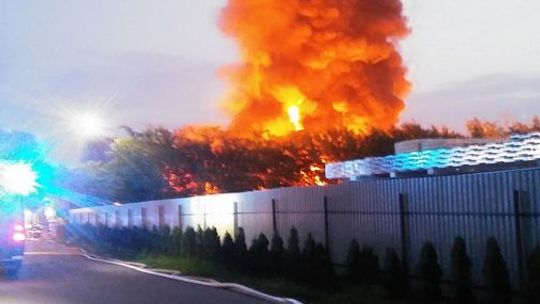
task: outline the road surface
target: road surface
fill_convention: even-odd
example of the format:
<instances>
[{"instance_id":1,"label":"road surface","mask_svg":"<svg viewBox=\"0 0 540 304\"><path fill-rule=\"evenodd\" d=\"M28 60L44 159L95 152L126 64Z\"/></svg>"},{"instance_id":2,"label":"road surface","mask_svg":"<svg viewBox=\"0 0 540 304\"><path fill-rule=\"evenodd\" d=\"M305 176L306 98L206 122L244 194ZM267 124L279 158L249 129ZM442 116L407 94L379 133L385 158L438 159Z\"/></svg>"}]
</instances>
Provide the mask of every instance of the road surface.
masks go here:
<instances>
[{"instance_id":1,"label":"road surface","mask_svg":"<svg viewBox=\"0 0 540 304\"><path fill-rule=\"evenodd\" d=\"M207 303L268 303L261 300L229 291L180 282L145 274L128 268L92 261L77 255L77 250L63 247L47 241L28 241L26 254L21 271L16 279L0 279L0 303L5 304L122 304L130 304Z\"/></svg>"}]
</instances>

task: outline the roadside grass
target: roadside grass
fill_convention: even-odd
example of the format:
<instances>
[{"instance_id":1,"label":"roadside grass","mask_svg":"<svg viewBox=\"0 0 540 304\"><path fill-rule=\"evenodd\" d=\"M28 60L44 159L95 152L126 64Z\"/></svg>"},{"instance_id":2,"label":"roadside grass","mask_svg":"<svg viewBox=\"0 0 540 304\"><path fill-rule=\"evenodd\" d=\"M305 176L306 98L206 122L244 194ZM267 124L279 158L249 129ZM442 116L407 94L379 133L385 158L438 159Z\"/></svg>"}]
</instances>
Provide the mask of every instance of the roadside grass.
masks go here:
<instances>
[{"instance_id":1,"label":"roadside grass","mask_svg":"<svg viewBox=\"0 0 540 304\"><path fill-rule=\"evenodd\" d=\"M155 268L170 269L180 271L183 275L211 278L223 282L238 283L272 295L277 296L297 299L305 303L321 304L350 303L372 303L376 304L383 303L407 303L400 301L391 301L385 300L385 293L382 288L374 286L353 286L343 282L338 290L334 292L329 292L322 290L317 290L291 281L280 277L268 277L264 278L252 276L248 274L244 274L223 265L197 258L175 257L163 255L154 255L140 255L134 260Z\"/></svg>"}]
</instances>

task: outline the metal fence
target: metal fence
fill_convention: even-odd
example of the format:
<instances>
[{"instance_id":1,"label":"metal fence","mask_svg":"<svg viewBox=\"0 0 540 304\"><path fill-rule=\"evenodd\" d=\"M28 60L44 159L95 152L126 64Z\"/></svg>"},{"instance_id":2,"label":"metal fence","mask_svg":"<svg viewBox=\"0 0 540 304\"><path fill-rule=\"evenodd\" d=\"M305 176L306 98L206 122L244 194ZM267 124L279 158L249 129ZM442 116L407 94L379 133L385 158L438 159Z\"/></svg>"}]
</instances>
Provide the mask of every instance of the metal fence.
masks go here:
<instances>
[{"instance_id":1,"label":"metal fence","mask_svg":"<svg viewBox=\"0 0 540 304\"><path fill-rule=\"evenodd\" d=\"M445 276L449 275L450 252L455 236L462 236L466 241L469 254L473 262L473 274L476 282L481 283L481 272L487 237L496 237L509 268L512 281L516 287L525 275L525 259L535 246L540 245L540 168L517 170L470 174L388 179L372 179L320 187L288 188L187 198L102 207L74 209L70 212L71 222L127 226L150 226L155 225L216 227L221 236L226 230L233 234L238 227L244 227L248 241L254 238L261 232L270 237L275 230L286 240L292 226L297 227L302 241L309 232L316 239L329 245L333 263L344 264L350 242L354 237L362 244L373 246L381 261L388 246L399 250L414 273L423 243L427 241L434 242Z\"/></svg>"}]
</instances>

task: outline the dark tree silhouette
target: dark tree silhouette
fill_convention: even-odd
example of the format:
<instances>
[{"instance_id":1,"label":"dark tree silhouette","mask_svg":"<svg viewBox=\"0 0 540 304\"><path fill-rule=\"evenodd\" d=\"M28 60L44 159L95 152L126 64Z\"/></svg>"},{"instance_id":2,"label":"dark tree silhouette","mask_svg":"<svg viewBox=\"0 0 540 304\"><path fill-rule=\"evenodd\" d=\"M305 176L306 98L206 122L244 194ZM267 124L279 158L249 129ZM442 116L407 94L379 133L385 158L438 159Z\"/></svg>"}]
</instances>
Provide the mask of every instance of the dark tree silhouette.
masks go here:
<instances>
[{"instance_id":1,"label":"dark tree silhouette","mask_svg":"<svg viewBox=\"0 0 540 304\"><path fill-rule=\"evenodd\" d=\"M486 254L483 266L483 273L486 286L489 293L488 298L490 302L499 304L508 303L512 300L510 294L511 288L507 266L498 244L495 238L492 237L487 240L486 249Z\"/></svg>"},{"instance_id":2,"label":"dark tree silhouette","mask_svg":"<svg viewBox=\"0 0 540 304\"><path fill-rule=\"evenodd\" d=\"M418 265L418 271L419 277L421 281L421 295L425 300L430 301L436 301L440 299L442 295L440 285L442 278L442 271L438 262L438 257L435 248L431 242L426 242L423 246L421 252L420 261Z\"/></svg>"},{"instance_id":3,"label":"dark tree silhouette","mask_svg":"<svg viewBox=\"0 0 540 304\"><path fill-rule=\"evenodd\" d=\"M451 252L451 278L455 288L454 293L456 300L460 303L471 303L475 302L473 292L472 275L471 271L472 263L467 253L465 240L460 237L456 237Z\"/></svg>"}]
</instances>

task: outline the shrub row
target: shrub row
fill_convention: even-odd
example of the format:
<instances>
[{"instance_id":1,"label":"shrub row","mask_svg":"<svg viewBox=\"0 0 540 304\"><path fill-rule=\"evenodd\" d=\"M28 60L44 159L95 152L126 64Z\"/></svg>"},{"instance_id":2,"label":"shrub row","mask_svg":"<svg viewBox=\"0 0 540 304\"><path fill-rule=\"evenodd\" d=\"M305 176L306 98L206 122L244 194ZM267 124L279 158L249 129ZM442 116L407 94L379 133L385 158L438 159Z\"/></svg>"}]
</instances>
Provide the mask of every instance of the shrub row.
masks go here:
<instances>
[{"instance_id":1,"label":"shrub row","mask_svg":"<svg viewBox=\"0 0 540 304\"><path fill-rule=\"evenodd\" d=\"M387 249L382 271L378 267L378 259L369 246L365 245L361 250L358 242L354 239L350 245L347 260L347 275L350 281L362 284L370 284L379 283L384 284L391 298L400 298L409 292L410 278L399 257L394 249ZM486 250L482 270L486 294L484 299L489 303L508 303L512 302L511 289L508 268L497 242L494 238L488 238L486 245ZM475 303L477 300L475 296L471 270L472 266L471 260L467 253L465 241L462 237L456 237L451 252L450 277L453 289L453 296L458 303ZM420 258L416 270L420 299L430 303L438 301L442 298L441 286L443 274L434 245L430 242L426 242L421 249ZM527 268L528 280L521 293L522 300L536 301L540 300L540 247L534 250L527 261Z\"/></svg>"},{"instance_id":2,"label":"shrub row","mask_svg":"<svg viewBox=\"0 0 540 304\"><path fill-rule=\"evenodd\" d=\"M216 228L187 227L185 232L177 227L171 230L168 226L147 228L125 228L85 225L69 225L66 230L67 238L83 246L94 248L98 253L123 258L132 258L141 254L160 254L202 259L219 263L230 269L259 276L281 276L312 287L333 290L337 288L336 276L327 249L324 245L315 241L311 234L307 235L302 248L299 243L299 236L295 227L291 228L286 243L278 234L274 234L270 240L262 233L247 246L244 230L239 227L234 238L227 232L221 240ZM352 240L348 251L345 276L349 282L356 285L366 285L379 284L383 285L391 298L400 298L407 294L410 288L409 274L395 249L387 248L381 270L379 260L372 248L366 245L361 247L357 240ZM486 252L482 268L484 283L489 303L509 303L511 299L511 288L507 266L497 242L494 238L488 238ZM451 250L450 277L454 296L458 303L472 303L476 302L473 290L472 263L467 253L466 244L463 238L457 237ZM435 248L431 242L426 242L422 248L419 261L415 268L418 280L419 296L425 301L434 302L442 298L441 285L443 274ZM523 290L523 298L535 300L540 299L540 247L534 250L527 262L528 281Z\"/></svg>"},{"instance_id":3,"label":"shrub row","mask_svg":"<svg viewBox=\"0 0 540 304\"><path fill-rule=\"evenodd\" d=\"M85 225L69 225L66 230L68 239L82 246L94 249L97 253L123 258L132 258L142 254L161 254L203 259L219 263L230 269L259 276L284 276L297 282L306 284L314 288L321 288L332 290L336 288L336 279L334 269L325 246L315 241L311 234L307 235L304 245L300 250L298 231L291 227L286 248L283 240L278 234L274 234L271 241L262 233L247 246L244 230L239 227L234 239L227 231L221 240L215 228L207 229L188 227L183 231L177 227L171 230L167 225L160 228L154 227L150 229L134 227L129 229L113 227Z\"/></svg>"}]
</instances>

